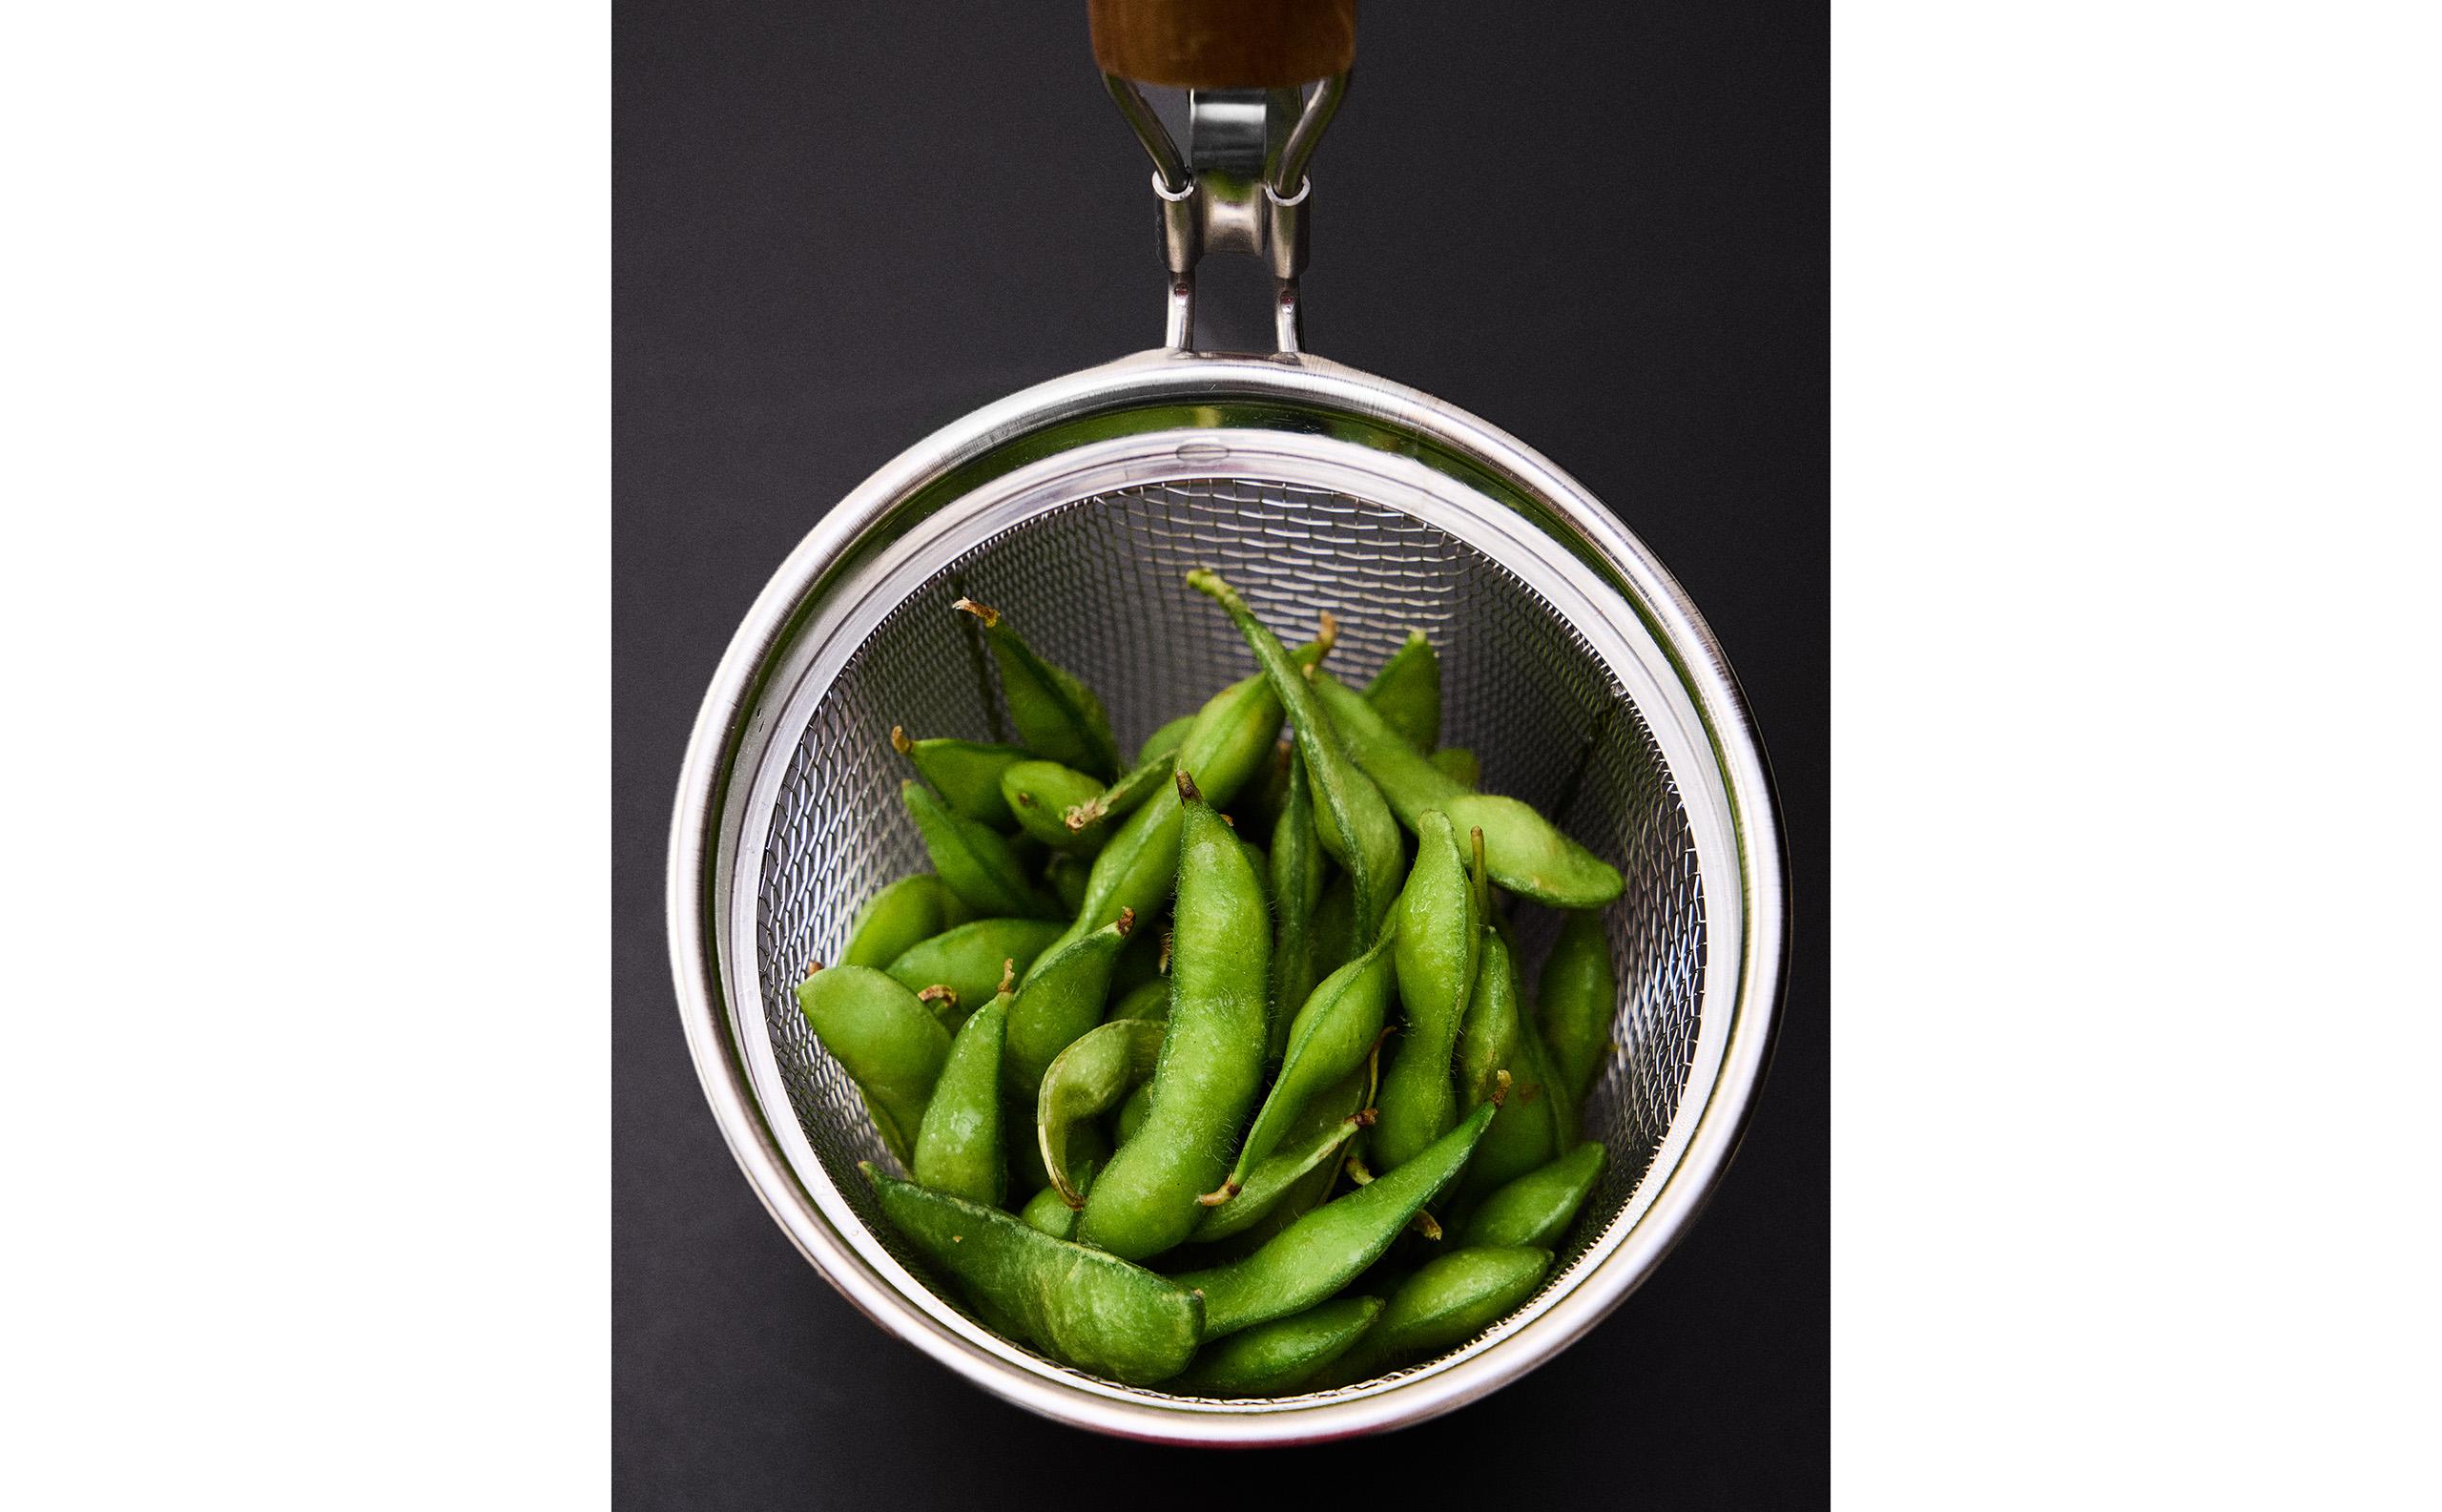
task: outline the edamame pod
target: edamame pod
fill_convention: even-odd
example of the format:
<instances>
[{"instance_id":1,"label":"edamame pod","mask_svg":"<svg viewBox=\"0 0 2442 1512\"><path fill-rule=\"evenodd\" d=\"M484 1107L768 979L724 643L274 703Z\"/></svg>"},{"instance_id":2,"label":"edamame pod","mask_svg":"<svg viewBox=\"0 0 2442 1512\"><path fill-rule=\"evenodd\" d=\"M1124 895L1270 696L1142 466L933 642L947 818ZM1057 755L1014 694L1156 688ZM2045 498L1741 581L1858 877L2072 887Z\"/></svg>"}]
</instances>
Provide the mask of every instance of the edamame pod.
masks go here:
<instances>
[{"instance_id":1,"label":"edamame pod","mask_svg":"<svg viewBox=\"0 0 2442 1512\"><path fill-rule=\"evenodd\" d=\"M1458 1114L1452 1067L1454 1049L1477 971L1481 928L1474 888L1448 818L1430 812L1419 824L1418 860L1393 912L1397 931L1393 956L1405 1023L1405 1031L1394 1040L1378 1103L1379 1117L1370 1143L1370 1160L1376 1172L1394 1170L1446 1132Z\"/></svg>"},{"instance_id":2,"label":"edamame pod","mask_svg":"<svg viewBox=\"0 0 2442 1512\"><path fill-rule=\"evenodd\" d=\"M1273 1152L1251 1169L1233 1197L1206 1211L1189 1236L1192 1242L1205 1243L1220 1240L1248 1230L1288 1197L1311 1173L1331 1164L1371 1118L1358 1113L1302 1136L1281 1139Z\"/></svg>"},{"instance_id":3,"label":"edamame pod","mask_svg":"<svg viewBox=\"0 0 2442 1512\"><path fill-rule=\"evenodd\" d=\"M1481 786L1481 772L1480 760L1472 750L1459 747L1443 747L1431 753L1428 759L1433 768L1450 780L1472 792Z\"/></svg>"},{"instance_id":4,"label":"edamame pod","mask_svg":"<svg viewBox=\"0 0 2442 1512\"><path fill-rule=\"evenodd\" d=\"M1045 862L1044 880L1065 912L1072 916L1083 904L1089 877L1090 860L1083 856L1055 852Z\"/></svg>"},{"instance_id":5,"label":"edamame pod","mask_svg":"<svg viewBox=\"0 0 2442 1512\"><path fill-rule=\"evenodd\" d=\"M1156 729L1138 749L1137 761L1141 765L1171 756L1183 746L1186 735L1197 716L1191 713L1172 719Z\"/></svg>"},{"instance_id":6,"label":"edamame pod","mask_svg":"<svg viewBox=\"0 0 2442 1512\"><path fill-rule=\"evenodd\" d=\"M884 1215L932 1262L971 1288L989 1313L1011 1325L1012 1334L1082 1369L1133 1385L1149 1385L1175 1376L1189 1364L1201 1337L1201 1303L1191 1291L1108 1253L1048 1236L1006 1213L884 1176L867 1163L860 1168L875 1189Z\"/></svg>"},{"instance_id":7,"label":"edamame pod","mask_svg":"<svg viewBox=\"0 0 2442 1512\"><path fill-rule=\"evenodd\" d=\"M1458 1242L1462 1246L1521 1246L1553 1250L1604 1172L1608 1153L1602 1143L1586 1142L1550 1163L1504 1184L1481 1201L1461 1227Z\"/></svg>"},{"instance_id":8,"label":"edamame pod","mask_svg":"<svg viewBox=\"0 0 2442 1512\"><path fill-rule=\"evenodd\" d=\"M1473 793L1439 771L1386 724L1359 695L1323 673L1313 680L1317 698L1338 724L1351 760L1373 779L1401 823L1414 831L1425 813L1439 809L1461 833L1478 826L1485 830L1489 875L1503 888L1556 908L1596 908L1618 898L1625 884L1617 870L1564 835L1528 805L1504 796Z\"/></svg>"},{"instance_id":9,"label":"edamame pod","mask_svg":"<svg viewBox=\"0 0 2442 1512\"><path fill-rule=\"evenodd\" d=\"M1156 978L1139 984L1119 1001L1110 1013L1111 1020L1145 1020L1158 1022L1168 1019L1169 1008L1169 985L1167 978Z\"/></svg>"},{"instance_id":10,"label":"edamame pod","mask_svg":"<svg viewBox=\"0 0 2442 1512\"><path fill-rule=\"evenodd\" d=\"M1453 1205L1463 1208L1489 1191L1551 1161L1575 1143L1578 1131L1574 1107L1549 1068L1541 1039L1531 1025L1522 1025L1515 1046L1512 1070L1496 1073L1498 1114L1459 1183Z\"/></svg>"},{"instance_id":11,"label":"edamame pod","mask_svg":"<svg viewBox=\"0 0 2442 1512\"><path fill-rule=\"evenodd\" d=\"M1177 869L1181 804L1173 788L1154 795L1128 818L1096 857L1085 904L1068 930L1071 939L1113 920L1123 906L1149 915L1170 894ZM1176 764L1217 807L1257 772L1279 729L1283 712L1266 678L1260 673L1221 690L1203 705L1177 754ZM1331 649L1328 639L1319 639L1294 653L1302 665L1314 665Z\"/></svg>"},{"instance_id":12,"label":"edamame pod","mask_svg":"<svg viewBox=\"0 0 2442 1512\"><path fill-rule=\"evenodd\" d=\"M1545 963L1539 984L1539 1014L1542 1032L1562 1088L1573 1104L1583 1100L1609 1050L1612 1023L1618 1005L1619 986L1603 921L1597 913L1571 914Z\"/></svg>"},{"instance_id":13,"label":"edamame pod","mask_svg":"<svg viewBox=\"0 0 2442 1512\"><path fill-rule=\"evenodd\" d=\"M1508 1069L1516 1077L1517 1047L1522 1023L1512 951L1500 930L1487 922L1480 931L1477 976L1460 1027L1456 1053L1459 1096L1462 1108L1473 1108L1493 1096L1496 1072Z\"/></svg>"},{"instance_id":14,"label":"edamame pod","mask_svg":"<svg viewBox=\"0 0 2442 1512\"><path fill-rule=\"evenodd\" d=\"M1113 1128L1114 1149L1124 1145L1139 1131L1149 1115L1151 1107L1150 1087L1149 1083L1137 1087L1123 1103Z\"/></svg>"},{"instance_id":15,"label":"edamame pod","mask_svg":"<svg viewBox=\"0 0 2442 1512\"><path fill-rule=\"evenodd\" d=\"M1311 787L1302 760L1291 753L1289 789L1273 830L1269 867L1275 925L1273 963L1272 1008L1266 1058L1278 1063L1290 1043L1293 1014L1306 1002L1317 979L1311 937L1313 919L1324 887L1324 860L1314 829Z\"/></svg>"},{"instance_id":16,"label":"edamame pod","mask_svg":"<svg viewBox=\"0 0 2442 1512\"><path fill-rule=\"evenodd\" d=\"M859 1088L887 1149L903 1163L908 1160L924 1110L950 1049L951 1036L915 994L884 973L861 966L842 965L817 968L796 989L800 1009L818 1040Z\"/></svg>"},{"instance_id":17,"label":"edamame pod","mask_svg":"<svg viewBox=\"0 0 2442 1512\"><path fill-rule=\"evenodd\" d=\"M1229 1265L1178 1276L1178 1284L1204 1294L1206 1338L1216 1338L1302 1310L1335 1294L1383 1253L1416 1215L1458 1174L1491 1120L1493 1109L1488 1104L1406 1164L1307 1213L1251 1254Z\"/></svg>"},{"instance_id":18,"label":"edamame pod","mask_svg":"<svg viewBox=\"0 0 2442 1512\"><path fill-rule=\"evenodd\" d=\"M1065 1240L1072 1237L1077 1212L1068 1207L1056 1189L1047 1187L1035 1194L1019 1212L1020 1219L1032 1228L1052 1237Z\"/></svg>"},{"instance_id":19,"label":"edamame pod","mask_svg":"<svg viewBox=\"0 0 2442 1512\"><path fill-rule=\"evenodd\" d=\"M1083 1207L1085 1185L1070 1178L1066 1150L1071 1128L1110 1110L1151 1076L1164 1038L1164 1025L1152 1021L1126 1019L1101 1025L1083 1035L1057 1055L1043 1077L1035 1107L1035 1129L1044 1166L1055 1189L1072 1208Z\"/></svg>"},{"instance_id":20,"label":"edamame pod","mask_svg":"<svg viewBox=\"0 0 2442 1512\"><path fill-rule=\"evenodd\" d=\"M921 1121L909 1170L920 1185L997 1208L1006 1195L1007 1171L1000 1085L1004 1035L1009 1000L1003 994L971 1015L955 1037Z\"/></svg>"},{"instance_id":21,"label":"edamame pod","mask_svg":"<svg viewBox=\"0 0 2442 1512\"><path fill-rule=\"evenodd\" d=\"M1011 764L1002 775L1002 791L1021 831L1058 852L1084 854L1096 849L1104 836L1099 832L1089 835L1066 823L1065 817L1071 809L1101 797L1105 784L1092 777L1055 762L1031 759Z\"/></svg>"},{"instance_id":22,"label":"edamame pod","mask_svg":"<svg viewBox=\"0 0 2442 1512\"><path fill-rule=\"evenodd\" d=\"M1314 969L1318 977L1327 976L1355 958L1364 943L1356 935L1352 880L1342 871L1330 880L1315 911L1310 933L1314 957Z\"/></svg>"},{"instance_id":23,"label":"edamame pod","mask_svg":"<svg viewBox=\"0 0 2442 1512\"><path fill-rule=\"evenodd\" d=\"M885 969L899 955L918 943L943 931L942 888L937 877L921 872L890 884L869 900L855 917L840 963Z\"/></svg>"},{"instance_id":24,"label":"edamame pod","mask_svg":"<svg viewBox=\"0 0 2442 1512\"><path fill-rule=\"evenodd\" d=\"M1031 1108L1045 1074L1056 1057L1103 1020L1114 963L1134 922L1133 913L1124 913L1119 920L1074 942L1049 949L1024 980L1009 1012L1004 1067L1006 1095Z\"/></svg>"},{"instance_id":25,"label":"edamame pod","mask_svg":"<svg viewBox=\"0 0 2442 1512\"><path fill-rule=\"evenodd\" d=\"M1339 969L1316 987L1297 1013L1282 1066L1221 1188L1200 1199L1208 1206L1226 1204L1237 1195L1251 1171L1276 1149L1301 1111L1321 1090L1361 1067L1382 1031L1393 979L1393 938L1387 935L1359 959Z\"/></svg>"},{"instance_id":26,"label":"edamame pod","mask_svg":"<svg viewBox=\"0 0 2442 1512\"><path fill-rule=\"evenodd\" d=\"M1101 787L1083 799L1073 801L1060 814L1061 822L1084 849L1097 848L1120 820L1169 787L1176 761L1177 743L1146 757L1107 787Z\"/></svg>"},{"instance_id":27,"label":"edamame pod","mask_svg":"<svg viewBox=\"0 0 2442 1512\"><path fill-rule=\"evenodd\" d=\"M1437 1257L1417 1270L1398 1286L1362 1338L1328 1373L1332 1381L1341 1383L1365 1379L1398 1364L1434 1356L1479 1334L1527 1299L1540 1284L1552 1260L1548 1251L1520 1247L1461 1249Z\"/></svg>"},{"instance_id":28,"label":"edamame pod","mask_svg":"<svg viewBox=\"0 0 2442 1512\"><path fill-rule=\"evenodd\" d=\"M1350 1150L1356 1136L1373 1124L1379 1057L1378 1046L1366 1063L1314 1098L1299 1116L1276 1151L1253 1170L1237 1197L1207 1212L1191 1237L1198 1244L1216 1246L1213 1263L1250 1253L1317 1206L1330 1194L1340 1173L1340 1156ZM1290 1175L1320 1148L1332 1151L1301 1175Z\"/></svg>"},{"instance_id":29,"label":"edamame pod","mask_svg":"<svg viewBox=\"0 0 2442 1512\"><path fill-rule=\"evenodd\" d=\"M1172 1005L1150 1090L1150 1111L1143 1127L1115 1153L1089 1193L1080 1232L1083 1239L1127 1258L1156 1254L1186 1238L1201 1212L1196 1197L1218 1183L1228 1169L1231 1145L1261 1087L1270 948L1265 899L1245 847L1183 772L1178 781L1183 812L1171 973Z\"/></svg>"},{"instance_id":30,"label":"edamame pod","mask_svg":"<svg viewBox=\"0 0 2442 1512\"><path fill-rule=\"evenodd\" d=\"M1421 632L1411 631L1405 642L1388 660L1364 692L1364 696L1385 722L1420 754L1432 754L1438 745L1441 713L1440 673L1437 654Z\"/></svg>"},{"instance_id":31,"label":"edamame pod","mask_svg":"<svg viewBox=\"0 0 2442 1512\"><path fill-rule=\"evenodd\" d=\"M901 797L943 884L983 915L1005 917L1057 918L1057 901L1030 880L1008 840L986 824L953 814L921 783L911 779L902 784Z\"/></svg>"},{"instance_id":32,"label":"edamame pod","mask_svg":"<svg viewBox=\"0 0 2442 1512\"><path fill-rule=\"evenodd\" d=\"M1216 1398L1239 1398L1292 1395L1341 1356L1363 1335L1385 1306L1381 1299L1356 1296L1325 1303L1298 1314L1238 1333L1201 1351L1192 1365L1171 1383L1170 1390L1181 1394Z\"/></svg>"},{"instance_id":33,"label":"edamame pod","mask_svg":"<svg viewBox=\"0 0 2442 1512\"><path fill-rule=\"evenodd\" d=\"M1004 1096L1004 1127L1027 1130L1023 1136L1006 1139L1011 1174L1010 1191L1037 1191L1054 1185L1044 1164L1039 1141L1030 1134L1033 1108L1013 1105ZM1097 1169L1110 1155L1112 1147L1101 1124L1087 1123L1072 1127L1067 1142L1066 1154L1072 1183L1078 1182L1075 1173L1090 1167Z\"/></svg>"},{"instance_id":34,"label":"edamame pod","mask_svg":"<svg viewBox=\"0 0 2442 1512\"><path fill-rule=\"evenodd\" d=\"M1318 837L1324 850L1352 874L1355 915L1360 934L1370 939L1393 905L1404 865L1404 846L1397 821L1382 794L1348 756L1307 674L1292 660L1276 636L1258 621L1234 589L1211 570L1200 569L1187 574L1188 584L1220 603L1250 645L1291 720L1314 792Z\"/></svg>"},{"instance_id":35,"label":"edamame pod","mask_svg":"<svg viewBox=\"0 0 2442 1512\"><path fill-rule=\"evenodd\" d=\"M893 726L890 739L895 750L909 759L922 778L937 790L952 812L1005 832L1015 821L1001 792L1000 779L1006 767L1027 757L1027 751L1016 746L943 738L911 740L900 726Z\"/></svg>"},{"instance_id":36,"label":"edamame pod","mask_svg":"<svg viewBox=\"0 0 2442 1512\"><path fill-rule=\"evenodd\" d=\"M979 919L947 930L904 951L888 964L888 975L914 992L935 984L948 985L969 1008L988 1002L996 993L1004 969L1012 965L1021 977L1063 930L1057 922L1041 919Z\"/></svg>"},{"instance_id":37,"label":"edamame pod","mask_svg":"<svg viewBox=\"0 0 2442 1512\"><path fill-rule=\"evenodd\" d=\"M1015 631L997 610L962 597L953 607L976 617L998 665L1005 702L1023 745L1039 756L1108 779L1119 770L1117 752L1107 715L1100 699L1069 672L1043 658Z\"/></svg>"},{"instance_id":38,"label":"edamame pod","mask_svg":"<svg viewBox=\"0 0 2442 1512\"><path fill-rule=\"evenodd\" d=\"M1021 1210L1019 1217L1029 1226L1055 1238L1069 1239L1073 1237L1078 1215L1056 1187L1045 1186ZM1078 1191L1087 1190L1098 1161L1081 1159L1074 1168L1073 1180Z\"/></svg>"}]
</instances>

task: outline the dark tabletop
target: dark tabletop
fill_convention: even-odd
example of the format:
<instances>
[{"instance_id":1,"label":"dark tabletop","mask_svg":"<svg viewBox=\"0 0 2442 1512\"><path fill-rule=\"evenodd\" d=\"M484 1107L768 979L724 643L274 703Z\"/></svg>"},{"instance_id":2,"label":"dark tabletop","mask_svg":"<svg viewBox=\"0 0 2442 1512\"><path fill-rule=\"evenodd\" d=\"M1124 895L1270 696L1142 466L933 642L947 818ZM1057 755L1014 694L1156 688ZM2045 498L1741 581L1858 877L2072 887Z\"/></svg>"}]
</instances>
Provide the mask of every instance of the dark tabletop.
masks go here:
<instances>
[{"instance_id":1,"label":"dark tabletop","mask_svg":"<svg viewBox=\"0 0 2442 1512\"><path fill-rule=\"evenodd\" d=\"M678 758L703 688L735 623L790 547L865 474L940 425L1022 385L1158 343L1161 300L1147 164L1092 73L1081 5L831 6L750 0L621 0L615 58L614 1454L619 1503L638 1507L1017 1505L1137 1494L1187 1505L1355 1485L1397 1506L1422 1496L1580 1505L1598 1485L1647 1505L1772 1507L1819 1503L1829 1482L1827 13L1819 4L1582 6L1508 8L1406 0L1366 9L1355 90L1316 157L1314 262L1305 281L1309 348L1438 395L1518 434L1588 485L1671 567L1720 636L1764 730L1785 805L1795 898L1794 956L1777 1057L1745 1146L1704 1218L1648 1283L1574 1349L1484 1401L1408 1433L1316 1449L1219 1456L1111 1442L1031 1418L970 1387L854 1314L792 1249L735 1170L700 1096L674 1010L660 911L664 847ZM1219 272L1208 300L1262 299L1256 283Z\"/></svg>"}]
</instances>

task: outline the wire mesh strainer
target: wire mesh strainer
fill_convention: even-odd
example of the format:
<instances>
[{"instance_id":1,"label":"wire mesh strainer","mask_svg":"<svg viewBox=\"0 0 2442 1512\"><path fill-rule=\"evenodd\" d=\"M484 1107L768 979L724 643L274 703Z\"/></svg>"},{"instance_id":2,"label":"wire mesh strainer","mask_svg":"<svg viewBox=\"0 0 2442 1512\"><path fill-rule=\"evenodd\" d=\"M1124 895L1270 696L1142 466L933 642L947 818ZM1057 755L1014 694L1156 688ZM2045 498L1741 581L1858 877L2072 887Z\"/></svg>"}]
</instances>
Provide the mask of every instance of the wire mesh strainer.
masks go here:
<instances>
[{"instance_id":1,"label":"wire mesh strainer","mask_svg":"<svg viewBox=\"0 0 2442 1512\"><path fill-rule=\"evenodd\" d=\"M1785 934L1781 855L1769 781L1751 726L1712 637L1661 566L1574 482L1506 435L1425 395L1292 350L1265 358L1188 352L1176 277L1172 346L1055 381L967 417L896 460L826 516L769 584L725 655L690 742L674 825L668 902L678 993L695 1064L725 1135L763 1203L822 1274L877 1322L988 1389L1045 1416L1128 1437L1203 1443L1296 1442L1398 1426L1445 1411L1524 1373L1592 1326L1651 1270L1698 1210L1730 1154L1762 1070L1776 1010ZM1284 638L1302 638L1326 609L1343 623L1334 669L1350 681L1370 676L1411 629L1423 629L1442 653L1445 740L1479 752L1485 787L1531 801L1625 875L1625 894L1606 914L1621 982L1611 1053L1585 1116L1613 1157L1537 1295L1511 1317L1438 1359L1352 1387L1269 1401L1208 1401L1091 1377L1002 1339L971 1318L879 1216L855 1163L888 1161L852 1086L809 1033L792 991L811 959L838 959L855 908L880 886L927 863L895 791L904 772L888 732L1004 738L992 664L951 602L969 595L1010 611L1036 645L1103 694L1125 748L1252 666L1244 643L1218 610L1180 582L1197 565L1219 569ZM1533 908L1520 913L1521 980L1532 982L1558 921Z\"/></svg>"}]
</instances>

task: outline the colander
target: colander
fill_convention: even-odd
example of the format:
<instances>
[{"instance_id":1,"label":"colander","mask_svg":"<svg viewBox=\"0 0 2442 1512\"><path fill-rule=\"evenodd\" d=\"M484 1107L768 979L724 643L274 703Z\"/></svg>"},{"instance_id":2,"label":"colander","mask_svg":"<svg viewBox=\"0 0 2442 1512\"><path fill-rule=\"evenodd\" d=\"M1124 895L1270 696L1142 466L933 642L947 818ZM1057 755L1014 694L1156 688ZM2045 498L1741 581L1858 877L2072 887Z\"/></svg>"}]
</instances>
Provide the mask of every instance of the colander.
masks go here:
<instances>
[{"instance_id":1,"label":"colander","mask_svg":"<svg viewBox=\"0 0 2442 1512\"><path fill-rule=\"evenodd\" d=\"M1422 393L1299 351L1295 276L1304 259L1305 157L1346 86L1354 7L1290 7L1264 50L1198 53L1192 6L1096 7L1095 46L1114 92L1154 155L1169 288L1167 345L1032 387L951 425L900 455L822 517L764 590L721 661L688 746L676 804L667 901L678 998L695 1065L724 1136L764 1206L822 1275L875 1322L984 1388L1045 1417L1133 1439L1209 1445L1311 1441L1408 1425L1480 1397L1548 1359L1619 1305L1687 1229L1731 1156L1765 1067L1777 1011L1786 936L1783 861L1772 792L1755 732L1714 638L1664 568L1582 486L1508 434ZM1120 1385L1043 1357L982 1326L880 1217L856 1163L891 1164L852 1086L806 1027L792 991L812 960L837 960L856 908L876 889L928 863L896 792L905 771L889 731L1006 739L993 662L952 602L967 595L1008 611L1034 643L1102 694L1125 749L1253 665L1229 620L1180 579L1195 566L1218 569L1284 638L1304 638L1325 610L1341 621L1334 670L1361 682L1416 629L1440 650L1445 741L1479 753L1485 787L1531 801L1624 874L1625 895L1604 914L1621 983L1613 1041L1584 1120L1612 1158L1537 1295L1511 1316L1438 1358L1355 1385L1286 1398L1225 1402ZM1203 252L1233 247L1272 259L1280 294L1273 355L1193 350L1193 268ZM1177 153L1135 81L1190 86L1190 149ZM1531 984L1558 928L1553 914L1518 909L1521 980Z\"/></svg>"}]
</instances>

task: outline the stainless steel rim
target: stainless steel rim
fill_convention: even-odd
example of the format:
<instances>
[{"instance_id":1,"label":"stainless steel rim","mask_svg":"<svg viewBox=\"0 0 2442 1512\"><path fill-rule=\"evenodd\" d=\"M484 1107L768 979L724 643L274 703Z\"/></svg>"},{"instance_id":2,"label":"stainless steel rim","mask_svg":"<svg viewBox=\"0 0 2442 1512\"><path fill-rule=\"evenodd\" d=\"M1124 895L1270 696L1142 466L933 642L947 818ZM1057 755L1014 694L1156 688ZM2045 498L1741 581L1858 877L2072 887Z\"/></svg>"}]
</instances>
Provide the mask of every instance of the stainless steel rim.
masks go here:
<instances>
[{"instance_id":1,"label":"stainless steel rim","mask_svg":"<svg viewBox=\"0 0 2442 1512\"><path fill-rule=\"evenodd\" d=\"M673 958L683 1022L708 1100L751 1186L799 1249L860 1312L985 1388L1045 1416L1116 1435L1175 1442L1242 1444L1311 1441L1403 1426L1452 1409L1526 1373L1592 1327L1652 1271L1704 1204L1734 1150L1766 1063L1778 1010L1786 936L1785 879L1775 804L1752 722L1715 642L1669 574L1576 483L1504 433L1414 390L1310 357L1249 358L1156 351L1041 384L948 426L885 466L818 523L766 587L723 658L690 741L674 816L668 899ZM1741 896L1732 989L1710 1080L1689 1082L1689 1105L1672 1124L1676 1156L1647 1178L1643 1212L1580 1279L1439 1368L1351 1398L1224 1409L1153 1402L1041 1368L892 1275L897 1264L798 1178L790 1145L803 1140L782 1103L779 1127L769 1120L756 1065L759 1011L734 1016L721 963L730 910L721 883L740 844L739 754L773 735L774 711L756 700L796 621L843 571L886 548L893 513L919 490L955 481L962 466L1015 439L1079 417L1145 404L1266 400L1380 422L1429 440L1537 507L1534 526L1569 556L1596 569L1668 656L1721 779Z\"/></svg>"}]
</instances>

